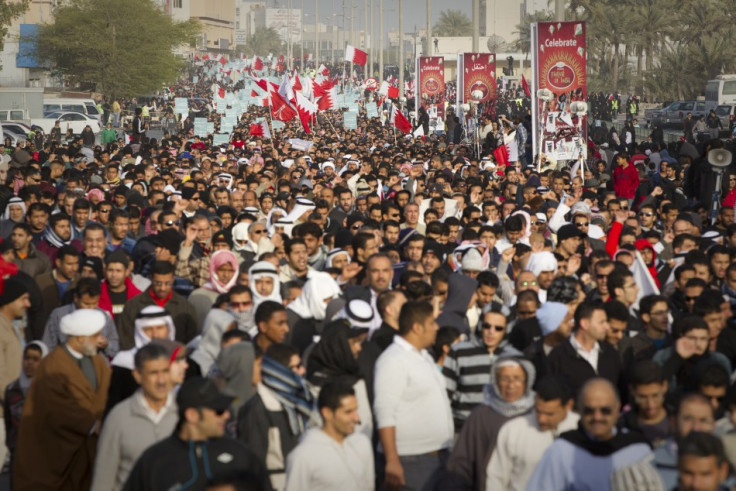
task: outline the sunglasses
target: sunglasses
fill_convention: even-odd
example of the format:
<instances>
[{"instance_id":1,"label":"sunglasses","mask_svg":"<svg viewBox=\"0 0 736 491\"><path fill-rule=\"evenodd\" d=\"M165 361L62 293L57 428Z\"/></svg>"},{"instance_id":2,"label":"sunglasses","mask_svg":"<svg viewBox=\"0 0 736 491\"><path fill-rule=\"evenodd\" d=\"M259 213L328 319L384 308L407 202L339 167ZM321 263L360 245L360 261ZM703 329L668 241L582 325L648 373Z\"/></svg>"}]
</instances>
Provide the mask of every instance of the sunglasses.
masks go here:
<instances>
[{"instance_id":1,"label":"sunglasses","mask_svg":"<svg viewBox=\"0 0 736 491\"><path fill-rule=\"evenodd\" d=\"M524 281L519 284L523 287L530 286L537 286L538 282L535 280L531 281Z\"/></svg>"},{"instance_id":2,"label":"sunglasses","mask_svg":"<svg viewBox=\"0 0 736 491\"><path fill-rule=\"evenodd\" d=\"M643 217L649 217L653 216L653 213L649 212L642 212L638 214L640 215L638 216Z\"/></svg>"},{"instance_id":3,"label":"sunglasses","mask_svg":"<svg viewBox=\"0 0 736 491\"><path fill-rule=\"evenodd\" d=\"M256 235L259 235L265 233L265 229L260 229L258 230L253 230L252 233Z\"/></svg>"},{"instance_id":4,"label":"sunglasses","mask_svg":"<svg viewBox=\"0 0 736 491\"><path fill-rule=\"evenodd\" d=\"M613 412L613 407L607 406L600 407L598 408L585 406L582 410L582 414L586 416L591 416L598 412L605 416L610 416Z\"/></svg>"},{"instance_id":5,"label":"sunglasses","mask_svg":"<svg viewBox=\"0 0 736 491\"><path fill-rule=\"evenodd\" d=\"M686 302L694 302L700 296L685 296Z\"/></svg>"},{"instance_id":6,"label":"sunglasses","mask_svg":"<svg viewBox=\"0 0 736 491\"><path fill-rule=\"evenodd\" d=\"M100 208L99 213L110 213L111 209L101 209Z\"/></svg>"},{"instance_id":7,"label":"sunglasses","mask_svg":"<svg viewBox=\"0 0 736 491\"><path fill-rule=\"evenodd\" d=\"M170 220L163 223L166 225L169 226L178 226L180 222L177 220Z\"/></svg>"},{"instance_id":8,"label":"sunglasses","mask_svg":"<svg viewBox=\"0 0 736 491\"><path fill-rule=\"evenodd\" d=\"M576 222L575 224L577 228L587 227L589 226L589 222Z\"/></svg>"},{"instance_id":9,"label":"sunglasses","mask_svg":"<svg viewBox=\"0 0 736 491\"><path fill-rule=\"evenodd\" d=\"M489 323L483 322L481 325L482 329L485 330L489 329L493 329L497 332L501 332L505 330L506 328L505 326L499 325L493 325Z\"/></svg>"}]
</instances>

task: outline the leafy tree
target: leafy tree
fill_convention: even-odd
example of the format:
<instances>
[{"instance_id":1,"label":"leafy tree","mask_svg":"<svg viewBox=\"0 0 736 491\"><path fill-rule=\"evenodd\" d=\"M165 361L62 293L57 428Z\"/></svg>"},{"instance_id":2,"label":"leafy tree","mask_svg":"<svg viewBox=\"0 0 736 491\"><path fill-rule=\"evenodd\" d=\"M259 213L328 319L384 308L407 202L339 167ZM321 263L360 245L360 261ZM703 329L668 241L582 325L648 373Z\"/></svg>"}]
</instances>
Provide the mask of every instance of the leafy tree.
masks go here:
<instances>
[{"instance_id":1,"label":"leafy tree","mask_svg":"<svg viewBox=\"0 0 736 491\"><path fill-rule=\"evenodd\" d=\"M455 37L463 37L472 32L472 23L465 13L460 10L445 10L440 13L439 20L432 29L433 34L438 36Z\"/></svg>"},{"instance_id":2,"label":"leafy tree","mask_svg":"<svg viewBox=\"0 0 736 491\"><path fill-rule=\"evenodd\" d=\"M4 1L0 1L0 52L4 50L4 44L10 26L12 22L26 11L30 3L30 0L21 0L16 2ZM0 68L3 66L0 62Z\"/></svg>"},{"instance_id":3,"label":"leafy tree","mask_svg":"<svg viewBox=\"0 0 736 491\"><path fill-rule=\"evenodd\" d=\"M56 8L54 24L47 24L40 27L38 41L38 59L48 64L54 72L64 76L72 85L93 85L96 90L114 97L126 95L131 96L151 93L177 77L184 62L173 50L193 41L201 29L196 21L175 22L163 12L150 0L70 0Z\"/></svg>"},{"instance_id":4,"label":"leafy tree","mask_svg":"<svg viewBox=\"0 0 736 491\"><path fill-rule=\"evenodd\" d=\"M247 41L246 46L238 46L238 48L242 48L245 53L250 56L255 54L263 57L270 53L276 55L286 52L286 48L277 31L273 28L258 27Z\"/></svg>"}]
</instances>

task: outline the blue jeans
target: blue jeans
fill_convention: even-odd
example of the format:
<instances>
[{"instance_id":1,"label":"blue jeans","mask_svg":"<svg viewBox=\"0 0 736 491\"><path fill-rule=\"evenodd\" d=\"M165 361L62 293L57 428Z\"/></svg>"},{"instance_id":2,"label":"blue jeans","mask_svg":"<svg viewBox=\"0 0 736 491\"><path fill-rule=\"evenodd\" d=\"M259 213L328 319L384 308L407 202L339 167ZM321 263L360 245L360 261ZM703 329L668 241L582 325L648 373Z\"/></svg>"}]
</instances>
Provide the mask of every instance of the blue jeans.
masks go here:
<instances>
[{"instance_id":1,"label":"blue jeans","mask_svg":"<svg viewBox=\"0 0 736 491\"><path fill-rule=\"evenodd\" d=\"M430 491L434 490L441 471L444 467L448 457L448 451L442 450L436 455L428 455L400 456L400 460L404 471L405 485L404 490L409 491Z\"/></svg>"}]
</instances>

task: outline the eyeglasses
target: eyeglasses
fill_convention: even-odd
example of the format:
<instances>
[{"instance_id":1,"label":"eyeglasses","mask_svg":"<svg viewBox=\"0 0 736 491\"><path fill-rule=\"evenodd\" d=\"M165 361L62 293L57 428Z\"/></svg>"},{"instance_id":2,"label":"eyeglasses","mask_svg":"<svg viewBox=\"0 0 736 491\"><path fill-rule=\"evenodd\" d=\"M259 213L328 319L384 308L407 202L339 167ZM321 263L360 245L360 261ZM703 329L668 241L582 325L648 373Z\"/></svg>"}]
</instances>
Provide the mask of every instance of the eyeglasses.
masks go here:
<instances>
[{"instance_id":1,"label":"eyeglasses","mask_svg":"<svg viewBox=\"0 0 736 491\"><path fill-rule=\"evenodd\" d=\"M589 226L589 222L576 222L575 225L576 227L580 228L584 227L588 227Z\"/></svg>"},{"instance_id":2,"label":"eyeglasses","mask_svg":"<svg viewBox=\"0 0 736 491\"><path fill-rule=\"evenodd\" d=\"M292 370L297 370L302 368L303 366L303 365L300 361L298 364L290 365L288 368Z\"/></svg>"},{"instance_id":3,"label":"eyeglasses","mask_svg":"<svg viewBox=\"0 0 736 491\"><path fill-rule=\"evenodd\" d=\"M255 235L259 235L265 233L265 229L260 229L258 230L254 230L251 232Z\"/></svg>"},{"instance_id":4,"label":"eyeglasses","mask_svg":"<svg viewBox=\"0 0 736 491\"><path fill-rule=\"evenodd\" d=\"M482 330L493 329L497 332L501 332L505 330L507 326L497 325L493 325L489 323L483 322L481 325Z\"/></svg>"},{"instance_id":5,"label":"eyeglasses","mask_svg":"<svg viewBox=\"0 0 736 491\"><path fill-rule=\"evenodd\" d=\"M613 408L609 406L597 407L599 408L586 406L582 410L582 414L586 416L591 416L599 412L605 416L609 416L613 414Z\"/></svg>"},{"instance_id":6,"label":"eyeglasses","mask_svg":"<svg viewBox=\"0 0 736 491\"><path fill-rule=\"evenodd\" d=\"M253 305L253 302L251 301L247 302L230 302L230 305L235 308L244 307L248 307Z\"/></svg>"},{"instance_id":7,"label":"eyeglasses","mask_svg":"<svg viewBox=\"0 0 736 491\"><path fill-rule=\"evenodd\" d=\"M100 208L99 213L110 213L111 209L101 209Z\"/></svg>"},{"instance_id":8,"label":"eyeglasses","mask_svg":"<svg viewBox=\"0 0 736 491\"><path fill-rule=\"evenodd\" d=\"M621 206L621 209L624 210L629 210L629 206L627 205L625 206Z\"/></svg>"},{"instance_id":9,"label":"eyeglasses","mask_svg":"<svg viewBox=\"0 0 736 491\"><path fill-rule=\"evenodd\" d=\"M177 226L181 223L177 220L170 220L163 223L167 226Z\"/></svg>"},{"instance_id":10,"label":"eyeglasses","mask_svg":"<svg viewBox=\"0 0 736 491\"><path fill-rule=\"evenodd\" d=\"M520 286L524 287L529 286L537 286L538 282L535 280L531 280L533 281L522 281L520 284Z\"/></svg>"},{"instance_id":11,"label":"eyeglasses","mask_svg":"<svg viewBox=\"0 0 736 491\"><path fill-rule=\"evenodd\" d=\"M687 296L686 294L685 298L686 302L693 302L700 296Z\"/></svg>"},{"instance_id":12,"label":"eyeglasses","mask_svg":"<svg viewBox=\"0 0 736 491\"><path fill-rule=\"evenodd\" d=\"M356 230L360 229L362 225L358 224L356 224L352 226L351 229Z\"/></svg>"},{"instance_id":13,"label":"eyeglasses","mask_svg":"<svg viewBox=\"0 0 736 491\"><path fill-rule=\"evenodd\" d=\"M653 213L649 212L640 212L639 215L641 217L649 217L653 216Z\"/></svg>"}]
</instances>

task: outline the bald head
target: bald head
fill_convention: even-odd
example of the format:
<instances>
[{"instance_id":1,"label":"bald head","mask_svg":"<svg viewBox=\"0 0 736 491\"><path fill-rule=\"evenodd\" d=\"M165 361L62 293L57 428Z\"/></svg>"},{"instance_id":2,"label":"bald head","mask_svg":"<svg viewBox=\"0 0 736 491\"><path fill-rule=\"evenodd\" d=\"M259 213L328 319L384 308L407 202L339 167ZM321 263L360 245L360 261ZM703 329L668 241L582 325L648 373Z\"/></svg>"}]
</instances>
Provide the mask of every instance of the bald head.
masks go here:
<instances>
[{"instance_id":1,"label":"bald head","mask_svg":"<svg viewBox=\"0 0 736 491\"><path fill-rule=\"evenodd\" d=\"M593 378L584 384L580 391L578 399L578 410L581 415L581 420L586 431L597 440L605 441L613 437L613 429L620 412L620 400L616 389L608 380L601 378Z\"/></svg>"}]
</instances>

